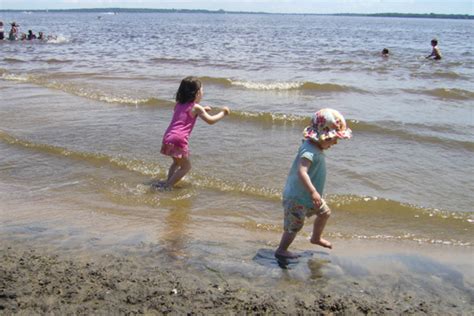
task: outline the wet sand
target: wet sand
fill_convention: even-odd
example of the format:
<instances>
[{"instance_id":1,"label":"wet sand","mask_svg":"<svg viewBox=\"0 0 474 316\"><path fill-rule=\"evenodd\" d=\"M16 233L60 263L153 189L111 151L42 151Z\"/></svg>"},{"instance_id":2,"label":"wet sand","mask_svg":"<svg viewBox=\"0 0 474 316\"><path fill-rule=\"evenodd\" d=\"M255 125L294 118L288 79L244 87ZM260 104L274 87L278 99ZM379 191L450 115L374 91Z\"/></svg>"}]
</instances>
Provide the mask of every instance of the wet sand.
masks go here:
<instances>
[{"instance_id":1,"label":"wet sand","mask_svg":"<svg viewBox=\"0 0 474 316\"><path fill-rule=\"evenodd\" d=\"M389 280L362 282L355 281L348 276L344 285L330 286L328 282L313 275L308 282L285 282L285 286L260 287L253 280L203 271L162 258L151 246L125 253L83 253L65 252L45 246L33 248L27 240L3 240L0 249L0 314L121 314L291 314L344 314L348 315L385 314L468 315L472 313L472 302L458 303L469 298L471 290L461 289L461 298L455 291L445 295L437 293L428 294L405 285L403 278L394 283ZM268 249L260 251L264 256L270 253Z\"/></svg>"}]
</instances>

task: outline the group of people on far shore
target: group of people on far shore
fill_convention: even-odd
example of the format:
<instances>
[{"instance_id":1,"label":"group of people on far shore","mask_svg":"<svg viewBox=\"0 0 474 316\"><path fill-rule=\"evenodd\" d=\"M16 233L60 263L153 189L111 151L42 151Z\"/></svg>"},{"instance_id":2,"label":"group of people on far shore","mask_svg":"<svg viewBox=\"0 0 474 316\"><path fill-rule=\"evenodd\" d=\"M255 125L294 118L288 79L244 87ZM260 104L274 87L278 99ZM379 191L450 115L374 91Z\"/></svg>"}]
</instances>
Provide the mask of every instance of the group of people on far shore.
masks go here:
<instances>
[{"instance_id":1,"label":"group of people on far shore","mask_svg":"<svg viewBox=\"0 0 474 316\"><path fill-rule=\"evenodd\" d=\"M432 48L431 54L425 57L427 59L441 60L442 58L442 56L439 48L438 47L438 40L434 38L434 39L431 40L431 44ZM382 56L384 57L388 57L390 54L389 50L386 48L384 48L381 53Z\"/></svg>"},{"instance_id":2,"label":"group of people on far shore","mask_svg":"<svg viewBox=\"0 0 474 316\"><path fill-rule=\"evenodd\" d=\"M6 40L15 41L19 40L23 41L28 40L48 40L53 39L55 38L51 35L50 34L47 38L43 32L38 32L37 36L32 30L28 30L28 33L20 32L19 29L20 25L15 22L11 22L10 25L11 26L10 30L6 36L3 21L0 21L0 40Z\"/></svg>"}]
</instances>

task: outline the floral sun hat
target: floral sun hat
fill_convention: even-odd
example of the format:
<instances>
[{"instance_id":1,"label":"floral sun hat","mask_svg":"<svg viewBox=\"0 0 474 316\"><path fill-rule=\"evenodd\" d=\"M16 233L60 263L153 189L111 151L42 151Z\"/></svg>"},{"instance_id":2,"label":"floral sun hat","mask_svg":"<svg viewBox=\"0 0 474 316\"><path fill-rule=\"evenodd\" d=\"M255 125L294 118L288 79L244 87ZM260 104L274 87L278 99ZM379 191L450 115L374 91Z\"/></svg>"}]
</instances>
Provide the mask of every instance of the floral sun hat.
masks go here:
<instances>
[{"instance_id":1,"label":"floral sun hat","mask_svg":"<svg viewBox=\"0 0 474 316\"><path fill-rule=\"evenodd\" d=\"M348 139L352 138L352 133L351 129L347 127L346 122L344 118L341 113L336 110L329 108L325 108L316 112L313 116L311 122L312 125L305 128L303 132L304 139L310 139L317 142L326 140L331 138Z\"/></svg>"}]
</instances>

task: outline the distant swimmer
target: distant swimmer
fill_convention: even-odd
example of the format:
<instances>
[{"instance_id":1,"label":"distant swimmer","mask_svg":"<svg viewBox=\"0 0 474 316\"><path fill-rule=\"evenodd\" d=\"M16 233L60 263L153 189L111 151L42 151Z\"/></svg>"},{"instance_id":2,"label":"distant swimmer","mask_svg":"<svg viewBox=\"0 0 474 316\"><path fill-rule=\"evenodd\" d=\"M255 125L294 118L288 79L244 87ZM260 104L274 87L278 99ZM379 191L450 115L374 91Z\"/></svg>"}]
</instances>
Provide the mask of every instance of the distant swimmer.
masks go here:
<instances>
[{"instance_id":1,"label":"distant swimmer","mask_svg":"<svg viewBox=\"0 0 474 316\"><path fill-rule=\"evenodd\" d=\"M12 22L11 24L11 28L10 30L8 39L12 41L17 40L18 34L18 27L21 26L15 23L17 22Z\"/></svg>"},{"instance_id":2,"label":"distant swimmer","mask_svg":"<svg viewBox=\"0 0 474 316\"><path fill-rule=\"evenodd\" d=\"M0 21L0 40L4 40L5 37L4 32L4 26L3 21Z\"/></svg>"},{"instance_id":3,"label":"distant swimmer","mask_svg":"<svg viewBox=\"0 0 474 316\"><path fill-rule=\"evenodd\" d=\"M40 40L45 40L46 39L43 32L39 32L38 35L37 39Z\"/></svg>"},{"instance_id":4,"label":"distant swimmer","mask_svg":"<svg viewBox=\"0 0 474 316\"><path fill-rule=\"evenodd\" d=\"M432 39L431 41L432 51L430 55L426 56L427 59L441 60L442 58L441 52L440 51L437 45L438 45L438 43L437 39Z\"/></svg>"},{"instance_id":5,"label":"distant swimmer","mask_svg":"<svg viewBox=\"0 0 474 316\"><path fill-rule=\"evenodd\" d=\"M384 48L381 53L382 57L388 57L390 53L388 49L386 48Z\"/></svg>"},{"instance_id":6,"label":"distant swimmer","mask_svg":"<svg viewBox=\"0 0 474 316\"><path fill-rule=\"evenodd\" d=\"M28 31L27 40L32 40L37 38L37 36L31 31L33 30L30 30Z\"/></svg>"}]
</instances>

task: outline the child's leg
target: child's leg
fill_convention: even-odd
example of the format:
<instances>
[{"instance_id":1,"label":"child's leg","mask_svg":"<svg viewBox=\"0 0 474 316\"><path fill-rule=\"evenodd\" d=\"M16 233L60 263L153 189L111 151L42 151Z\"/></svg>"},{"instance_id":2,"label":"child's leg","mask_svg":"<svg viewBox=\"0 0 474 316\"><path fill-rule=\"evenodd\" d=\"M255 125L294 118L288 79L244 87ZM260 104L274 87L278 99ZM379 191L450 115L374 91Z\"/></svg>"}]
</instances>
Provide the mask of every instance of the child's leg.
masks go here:
<instances>
[{"instance_id":1,"label":"child's leg","mask_svg":"<svg viewBox=\"0 0 474 316\"><path fill-rule=\"evenodd\" d=\"M174 171L170 177L169 175L169 177L166 184L167 187L171 187L184 177L189 171L191 168L191 164L189 159L185 157L181 158L173 158L174 160L173 164L177 163L176 164L176 165L173 169L175 170Z\"/></svg>"},{"instance_id":2,"label":"child's leg","mask_svg":"<svg viewBox=\"0 0 474 316\"><path fill-rule=\"evenodd\" d=\"M296 202L292 200L283 200L284 216L284 229L279 246L275 252L275 256L279 256L289 258L296 258L300 256L287 250L294 240L297 234L303 227L306 214L306 209L302 206Z\"/></svg>"},{"instance_id":3,"label":"child's leg","mask_svg":"<svg viewBox=\"0 0 474 316\"><path fill-rule=\"evenodd\" d=\"M176 158L172 157L173 161L173 162L169 168L168 172L167 179L166 181L160 180L154 180L151 182L153 187L158 188L162 188L163 186L167 186L167 184L172 175L173 175L178 167L178 165L176 162Z\"/></svg>"},{"instance_id":4,"label":"child's leg","mask_svg":"<svg viewBox=\"0 0 474 316\"><path fill-rule=\"evenodd\" d=\"M175 172L178 167L178 165L176 161L178 159L173 157L173 162L169 169L167 177L167 181L166 182L170 181L169 180Z\"/></svg>"},{"instance_id":5,"label":"child's leg","mask_svg":"<svg viewBox=\"0 0 474 316\"><path fill-rule=\"evenodd\" d=\"M275 252L275 256L281 256L287 258L296 258L299 256L289 251L288 252L288 248L294 240L296 236L296 233L292 233L285 231L282 236L281 239L280 244L276 251Z\"/></svg>"},{"instance_id":6,"label":"child's leg","mask_svg":"<svg viewBox=\"0 0 474 316\"><path fill-rule=\"evenodd\" d=\"M328 248L332 249L332 244L328 241L322 238L321 237L327 221L330 216L330 211L317 215L313 225L313 231L312 236L310 240L311 243L319 245Z\"/></svg>"}]
</instances>

